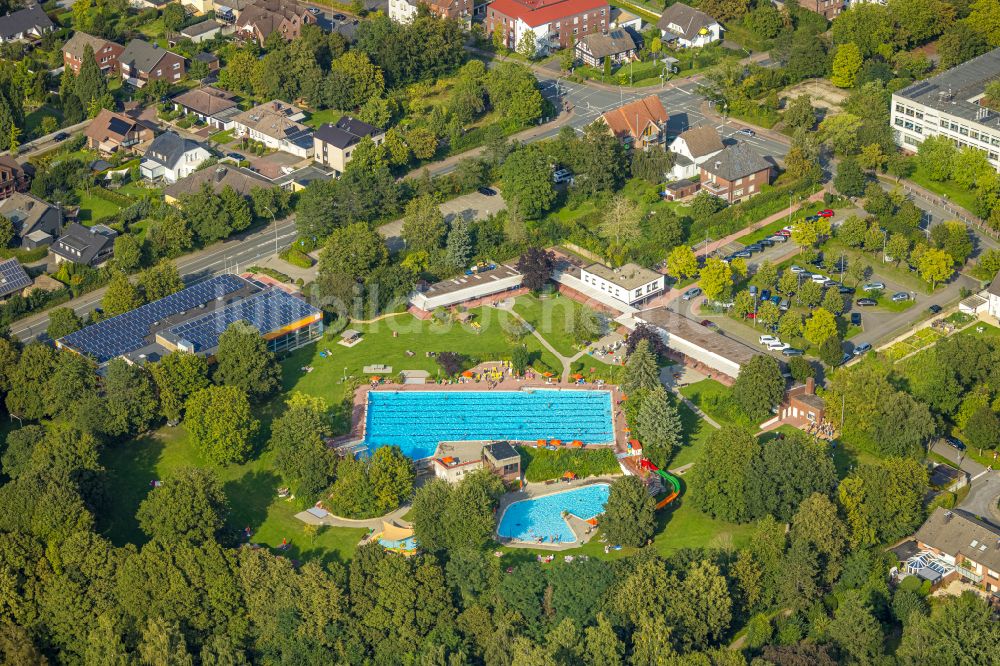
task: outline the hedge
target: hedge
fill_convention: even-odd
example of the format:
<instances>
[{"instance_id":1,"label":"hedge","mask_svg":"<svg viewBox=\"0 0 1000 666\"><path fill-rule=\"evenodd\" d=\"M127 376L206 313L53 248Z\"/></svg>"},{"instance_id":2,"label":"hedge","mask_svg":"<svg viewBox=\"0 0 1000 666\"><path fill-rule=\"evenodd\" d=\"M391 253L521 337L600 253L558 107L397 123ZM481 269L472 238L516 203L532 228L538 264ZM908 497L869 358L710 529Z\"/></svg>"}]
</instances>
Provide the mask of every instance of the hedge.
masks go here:
<instances>
[{"instance_id":1,"label":"hedge","mask_svg":"<svg viewBox=\"0 0 1000 666\"><path fill-rule=\"evenodd\" d=\"M574 472L580 478L620 473L621 469L612 449L606 448L590 450L572 449L561 449L553 450L528 447L521 447L520 451L525 478L529 483L561 478L566 471Z\"/></svg>"},{"instance_id":2,"label":"hedge","mask_svg":"<svg viewBox=\"0 0 1000 666\"><path fill-rule=\"evenodd\" d=\"M789 196L812 194L820 185L803 181L799 181L790 185L763 189L760 194L742 203L727 207L701 220L696 220L691 226L688 238L694 240L703 239L708 235L713 238L720 238L736 232L788 207Z\"/></svg>"},{"instance_id":3,"label":"hedge","mask_svg":"<svg viewBox=\"0 0 1000 666\"><path fill-rule=\"evenodd\" d=\"M311 268L313 265L313 261L308 255L293 247L289 247L278 255L283 260L295 266L302 268Z\"/></svg>"},{"instance_id":4,"label":"hedge","mask_svg":"<svg viewBox=\"0 0 1000 666\"><path fill-rule=\"evenodd\" d=\"M89 193L98 198L103 199L111 203L124 207L132 205L136 200L126 195L116 192L111 191L103 187L99 186L90 190Z\"/></svg>"}]
</instances>

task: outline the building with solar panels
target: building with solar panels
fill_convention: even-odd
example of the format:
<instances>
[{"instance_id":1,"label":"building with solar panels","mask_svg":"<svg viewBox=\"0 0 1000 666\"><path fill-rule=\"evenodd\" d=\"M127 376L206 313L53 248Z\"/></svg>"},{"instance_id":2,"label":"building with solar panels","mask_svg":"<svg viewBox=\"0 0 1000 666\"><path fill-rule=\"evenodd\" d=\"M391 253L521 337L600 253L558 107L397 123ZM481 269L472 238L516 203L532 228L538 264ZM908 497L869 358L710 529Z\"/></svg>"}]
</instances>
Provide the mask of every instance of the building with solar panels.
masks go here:
<instances>
[{"instance_id":1,"label":"building with solar panels","mask_svg":"<svg viewBox=\"0 0 1000 666\"><path fill-rule=\"evenodd\" d=\"M297 293L268 278L248 274L241 276L225 274L208 279L164 298L74 332L56 341L56 346L91 357L101 366L118 357L136 364L154 362L172 351L185 351L210 358L214 355L220 335L233 323L242 321L256 328L267 341L269 349L276 352L293 350L318 339L323 331L322 314Z\"/></svg>"},{"instance_id":2,"label":"building with solar panels","mask_svg":"<svg viewBox=\"0 0 1000 666\"><path fill-rule=\"evenodd\" d=\"M12 258L7 260L0 260L0 302L4 301L8 296L21 291L32 285L32 279L28 276L23 267L17 260Z\"/></svg>"}]
</instances>

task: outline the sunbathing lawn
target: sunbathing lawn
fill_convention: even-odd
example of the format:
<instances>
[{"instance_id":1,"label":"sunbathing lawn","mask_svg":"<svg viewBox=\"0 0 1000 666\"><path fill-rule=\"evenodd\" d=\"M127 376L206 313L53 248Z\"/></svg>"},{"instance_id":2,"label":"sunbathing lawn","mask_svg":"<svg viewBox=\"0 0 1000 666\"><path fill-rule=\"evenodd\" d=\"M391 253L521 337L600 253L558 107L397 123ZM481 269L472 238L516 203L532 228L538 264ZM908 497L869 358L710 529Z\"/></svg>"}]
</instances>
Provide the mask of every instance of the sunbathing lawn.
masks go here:
<instances>
[{"instance_id":1,"label":"sunbathing lawn","mask_svg":"<svg viewBox=\"0 0 1000 666\"><path fill-rule=\"evenodd\" d=\"M732 390L714 379L705 379L679 388L680 393L722 426L729 425L736 425L739 417L731 412L731 407L728 402Z\"/></svg>"},{"instance_id":2,"label":"sunbathing lawn","mask_svg":"<svg viewBox=\"0 0 1000 666\"><path fill-rule=\"evenodd\" d=\"M310 113L310 117L302 122L317 130L323 123L334 123L341 118L344 114L343 112L335 109L325 109Z\"/></svg>"},{"instance_id":3,"label":"sunbathing lawn","mask_svg":"<svg viewBox=\"0 0 1000 666\"><path fill-rule=\"evenodd\" d=\"M85 226L90 226L104 218L111 217L118 213L121 207L116 204L88 193L82 190L76 190L80 200L80 208L79 219Z\"/></svg>"},{"instance_id":4,"label":"sunbathing lawn","mask_svg":"<svg viewBox=\"0 0 1000 666\"><path fill-rule=\"evenodd\" d=\"M574 319L578 310L584 306L576 301L558 293L540 297L530 294L517 297L513 309L538 331L558 351L565 356L570 357L576 354L579 350L573 339Z\"/></svg>"}]
</instances>

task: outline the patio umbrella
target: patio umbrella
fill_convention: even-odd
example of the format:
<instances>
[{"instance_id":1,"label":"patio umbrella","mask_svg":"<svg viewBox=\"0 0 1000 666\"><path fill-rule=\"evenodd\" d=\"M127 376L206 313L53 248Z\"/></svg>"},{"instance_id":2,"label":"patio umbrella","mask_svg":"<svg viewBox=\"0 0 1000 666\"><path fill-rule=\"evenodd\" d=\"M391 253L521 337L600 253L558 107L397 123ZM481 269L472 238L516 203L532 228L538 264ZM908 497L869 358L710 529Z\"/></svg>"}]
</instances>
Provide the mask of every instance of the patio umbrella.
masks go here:
<instances>
[{"instance_id":1,"label":"patio umbrella","mask_svg":"<svg viewBox=\"0 0 1000 666\"><path fill-rule=\"evenodd\" d=\"M572 479L576 478L576 474L571 471L566 471L562 477L568 479Z\"/></svg>"},{"instance_id":2,"label":"patio umbrella","mask_svg":"<svg viewBox=\"0 0 1000 666\"><path fill-rule=\"evenodd\" d=\"M578 447L582 447L583 445L582 441L578 440L574 440L571 442L571 446Z\"/></svg>"},{"instance_id":3,"label":"patio umbrella","mask_svg":"<svg viewBox=\"0 0 1000 666\"><path fill-rule=\"evenodd\" d=\"M537 441L537 445L542 446L543 446L546 444L546 440L544 439L538 439Z\"/></svg>"},{"instance_id":4,"label":"patio umbrella","mask_svg":"<svg viewBox=\"0 0 1000 666\"><path fill-rule=\"evenodd\" d=\"M463 378L464 377L468 377L469 378L473 377L475 373L470 370L467 370L462 373Z\"/></svg>"},{"instance_id":5,"label":"patio umbrella","mask_svg":"<svg viewBox=\"0 0 1000 666\"><path fill-rule=\"evenodd\" d=\"M371 381L376 382L380 381L381 379L381 377L376 375L371 377Z\"/></svg>"},{"instance_id":6,"label":"patio umbrella","mask_svg":"<svg viewBox=\"0 0 1000 666\"><path fill-rule=\"evenodd\" d=\"M583 375L579 373L576 373L571 376L575 379L579 379L578 380L583 378Z\"/></svg>"},{"instance_id":7,"label":"patio umbrella","mask_svg":"<svg viewBox=\"0 0 1000 666\"><path fill-rule=\"evenodd\" d=\"M543 373L542 373L544 377L552 377L553 375L553 373L549 372L545 372Z\"/></svg>"},{"instance_id":8,"label":"patio umbrella","mask_svg":"<svg viewBox=\"0 0 1000 666\"><path fill-rule=\"evenodd\" d=\"M561 440L557 439L552 439L550 442L551 445L556 446L560 446L561 444Z\"/></svg>"}]
</instances>

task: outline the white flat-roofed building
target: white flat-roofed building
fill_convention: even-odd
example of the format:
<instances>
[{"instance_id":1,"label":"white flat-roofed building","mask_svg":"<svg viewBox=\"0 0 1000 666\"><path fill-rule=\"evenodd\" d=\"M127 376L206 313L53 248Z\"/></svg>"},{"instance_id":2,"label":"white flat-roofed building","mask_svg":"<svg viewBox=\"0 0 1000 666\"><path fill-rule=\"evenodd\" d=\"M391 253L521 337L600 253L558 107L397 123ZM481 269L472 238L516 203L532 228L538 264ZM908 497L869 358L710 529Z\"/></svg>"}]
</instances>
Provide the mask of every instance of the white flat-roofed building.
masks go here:
<instances>
[{"instance_id":1,"label":"white flat-roofed building","mask_svg":"<svg viewBox=\"0 0 1000 666\"><path fill-rule=\"evenodd\" d=\"M970 147L983 151L995 168L1000 169L1000 113L983 105L986 85L1000 77L1000 47L930 78L913 84L892 94L891 122L895 143L906 150L915 152L926 137L947 136L959 147Z\"/></svg>"},{"instance_id":2,"label":"white flat-roofed building","mask_svg":"<svg viewBox=\"0 0 1000 666\"><path fill-rule=\"evenodd\" d=\"M416 290L410 297L410 305L429 312L439 307L446 307L516 289L522 286L523 276L513 265L502 264L489 269L463 275Z\"/></svg>"},{"instance_id":3,"label":"white flat-roofed building","mask_svg":"<svg viewBox=\"0 0 1000 666\"><path fill-rule=\"evenodd\" d=\"M666 276L633 263L629 263L614 269L599 263L595 263L581 268L580 279L592 288L605 293L620 304L633 306L664 290Z\"/></svg>"}]
</instances>

